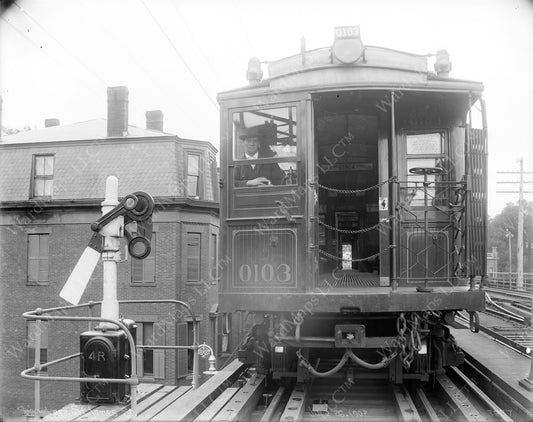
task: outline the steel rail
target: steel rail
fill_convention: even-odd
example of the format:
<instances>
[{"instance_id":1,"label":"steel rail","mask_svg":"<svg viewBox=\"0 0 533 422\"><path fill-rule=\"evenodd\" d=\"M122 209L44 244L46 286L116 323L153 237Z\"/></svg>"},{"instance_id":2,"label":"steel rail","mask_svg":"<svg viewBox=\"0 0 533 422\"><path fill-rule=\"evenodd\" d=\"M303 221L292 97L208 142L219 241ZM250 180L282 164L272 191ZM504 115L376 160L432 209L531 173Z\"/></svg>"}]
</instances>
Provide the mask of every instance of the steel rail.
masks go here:
<instances>
[{"instance_id":1,"label":"steel rail","mask_svg":"<svg viewBox=\"0 0 533 422\"><path fill-rule=\"evenodd\" d=\"M533 299L533 295L531 292L506 289L490 287L485 287L484 289L485 291L490 293L506 295L508 296L515 297L527 300L529 300Z\"/></svg>"},{"instance_id":2,"label":"steel rail","mask_svg":"<svg viewBox=\"0 0 533 422\"><path fill-rule=\"evenodd\" d=\"M494 380L488 377L483 366L478 367L475 360L472 356L466 356L464 361L469 370L473 371L472 377L474 378L478 385L488 384L485 388L492 392L500 400L511 407L515 414L521 415L518 420L533 421L533 413L521 403L503 387L499 384L498 380Z\"/></svg>"},{"instance_id":3,"label":"steel rail","mask_svg":"<svg viewBox=\"0 0 533 422\"><path fill-rule=\"evenodd\" d=\"M484 409L491 415L497 416L501 421L506 422L514 422L501 408L470 379L461 371L455 367L450 367L450 370L462 380L470 391L472 391L477 397L488 409Z\"/></svg>"},{"instance_id":4,"label":"steel rail","mask_svg":"<svg viewBox=\"0 0 533 422\"><path fill-rule=\"evenodd\" d=\"M532 358L527 352L528 348L513 340L485 326L480 325L478 329L491 337L496 341L513 350L529 358ZM459 317L464 320L466 325L468 320L462 314L458 314ZM458 321L460 324L462 323Z\"/></svg>"}]
</instances>

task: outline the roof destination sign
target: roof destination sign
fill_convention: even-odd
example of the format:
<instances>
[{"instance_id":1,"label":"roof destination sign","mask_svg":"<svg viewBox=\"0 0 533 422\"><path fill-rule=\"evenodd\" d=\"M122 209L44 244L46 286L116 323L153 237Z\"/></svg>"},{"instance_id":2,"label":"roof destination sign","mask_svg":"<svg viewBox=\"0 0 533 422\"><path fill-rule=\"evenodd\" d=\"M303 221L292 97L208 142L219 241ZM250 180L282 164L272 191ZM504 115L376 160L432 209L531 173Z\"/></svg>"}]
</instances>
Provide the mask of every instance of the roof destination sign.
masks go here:
<instances>
[{"instance_id":1,"label":"roof destination sign","mask_svg":"<svg viewBox=\"0 0 533 422\"><path fill-rule=\"evenodd\" d=\"M343 64L351 64L362 58L365 48L360 37L360 26L342 26L334 28L335 40L332 49L333 57Z\"/></svg>"},{"instance_id":2,"label":"roof destination sign","mask_svg":"<svg viewBox=\"0 0 533 422\"><path fill-rule=\"evenodd\" d=\"M344 26L340 27L335 27L334 32L335 30L335 38L360 38L360 27L358 26Z\"/></svg>"}]
</instances>

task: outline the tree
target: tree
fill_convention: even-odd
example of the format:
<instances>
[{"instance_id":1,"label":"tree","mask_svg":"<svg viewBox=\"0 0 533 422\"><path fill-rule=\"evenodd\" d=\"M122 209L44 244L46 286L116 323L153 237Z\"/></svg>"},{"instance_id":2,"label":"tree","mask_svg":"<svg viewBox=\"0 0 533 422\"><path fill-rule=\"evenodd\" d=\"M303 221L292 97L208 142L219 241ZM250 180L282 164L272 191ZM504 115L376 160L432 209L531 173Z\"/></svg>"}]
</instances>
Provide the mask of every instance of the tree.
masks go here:
<instances>
[{"instance_id":1,"label":"tree","mask_svg":"<svg viewBox=\"0 0 533 422\"><path fill-rule=\"evenodd\" d=\"M28 125L26 125L23 129L11 128L4 126L1 127L1 132L6 135L10 135L25 131L30 131L32 128Z\"/></svg>"},{"instance_id":2,"label":"tree","mask_svg":"<svg viewBox=\"0 0 533 422\"><path fill-rule=\"evenodd\" d=\"M512 234L511 245L511 261L512 267L511 272L517 272L516 264L518 213L519 208L517 204L508 203L502 212L489 220L488 229L488 240L487 244L489 251L493 246L497 247L498 255L498 267L499 271L509 272L509 260L507 230ZM524 201L524 231L523 235L524 245L524 273L533 273L533 202Z\"/></svg>"}]
</instances>

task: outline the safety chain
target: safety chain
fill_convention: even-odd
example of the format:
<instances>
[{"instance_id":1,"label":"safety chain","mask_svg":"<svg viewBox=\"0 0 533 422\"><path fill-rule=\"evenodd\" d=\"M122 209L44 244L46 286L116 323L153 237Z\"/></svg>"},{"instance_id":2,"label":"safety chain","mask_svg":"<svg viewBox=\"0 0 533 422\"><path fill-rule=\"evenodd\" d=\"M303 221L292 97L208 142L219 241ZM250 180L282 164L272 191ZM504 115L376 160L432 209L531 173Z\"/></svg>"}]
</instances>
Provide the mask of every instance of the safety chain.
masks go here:
<instances>
[{"instance_id":1,"label":"safety chain","mask_svg":"<svg viewBox=\"0 0 533 422\"><path fill-rule=\"evenodd\" d=\"M320 220L318 220L319 224L329 229L340 233L347 234L358 234L368 232L373 230L388 222L397 217L391 216L390 216L378 223L370 227L365 228L356 230L351 230L339 229L333 226L329 225L325 223Z\"/></svg>"},{"instance_id":2,"label":"safety chain","mask_svg":"<svg viewBox=\"0 0 533 422\"><path fill-rule=\"evenodd\" d=\"M370 260L379 256L383 254L388 251L388 250L396 246L393 245L389 245L389 247L373 255L367 257L356 259L347 260L341 257L336 256L329 253L321 249L318 249L318 252L325 257L339 261L361 262L364 261Z\"/></svg>"},{"instance_id":3,"label":"safety chain","mask_svg":"<svg viewBox=\"0 0 533 422\"><path fill-rule=\"evenodd\" d=\"M390 177L388 180L384 181L372 186L366 188L353 190L345 189L338 189L325 186L318 183L317 184L318 187L326 190L338 193L349 194L354 194L361 193L376 189L388 183L390 183L396 180L396 177Z\"/></svg>"},{"instance_id":4,"label":"safety chain","mask_svg":"<svg viewBox=\"0 0 533 422\"><path fill-rule=\"evenodd\" d=\"M400 358L404 367L408 358L407 345L407 336L406 338L407 325L404 313L400 313L400 315L397 320L397 329L398 333L397 340L398 346L400 349Z\"/></svg>"},{"instance_id":5,"label":"safety chain","mask_svg":"<svg viewBox=\"0 0 533 422\"><path fill-rule=\"evenodd\" d=\"M412 343L413 347L416 352L420 352L422 348L422 344L420 336L419 323L419 319L417 314L413 313L411 316L412 320L412 339L413 339Z\"/></svg>"},{"instance_id":6,"label":"safety chain","mask_svg":"<svg viewBox=\"0 0 533 422\"><path fill-rule=\"evenodd\" d=\"M404 313L401 313L397 320L397 329L398 333L397 340L398 346L400 350L400 358L404 368L409 369L414 359L415 352L419 352L422 348L422 343L419 332L419 320L416 313L411 314L411 320L410 322L411 328L408 328L406 319Z\"/></svg>"}]
</instances>

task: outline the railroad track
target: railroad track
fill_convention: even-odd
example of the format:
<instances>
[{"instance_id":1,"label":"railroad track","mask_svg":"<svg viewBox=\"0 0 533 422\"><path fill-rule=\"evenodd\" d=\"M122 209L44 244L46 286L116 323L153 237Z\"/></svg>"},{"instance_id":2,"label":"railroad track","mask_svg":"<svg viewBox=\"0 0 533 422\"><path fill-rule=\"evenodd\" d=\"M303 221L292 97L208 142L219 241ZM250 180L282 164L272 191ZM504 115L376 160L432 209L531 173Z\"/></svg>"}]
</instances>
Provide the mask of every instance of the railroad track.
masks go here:
<instances>
[{"instance_id":1,"label":"railroad track","mask_svg":"<svg viewBox=\"0 0 533 422\"><path fill-rule=\"evenodd\" d=\"M531 305L533 298L533 294L530 292L505 289L493 288L484 288L485 291L495 297L507 298L511 300L526 301Z\"/></svg>"},{"instance_id":2,"label":"railroad track","mask_svg":"<svg viewBox=\"0 0 533 422\"><path fill-rule=\"evenodd\" d=\"M503 409L472 382L469 378L456 368L450 368L448 372L435 377L434 383L427 383L423 386L413 383L402 385L393 385L384 379L315 379L305 384L297 384L262 390L261 394L255 396L249 391L244 396L250 397L248 402L243 401L243 395L237 392L212 419L199 419L197 420L225 421L248 420L254 422L277 421L281 422L310 421L413 421L445 421L449 420L482 421L492 421L496 420L509 422L515 420L509 417L510 410ZM245 407L248 411L242 412Z\"/></svg>"},{"instance_id":3,"label":"railroad track","mask_svg":"<svg viewBox=\"0 0 533 422\"><path fill-rule=\"evenodd\" d=\"M144 384L140 386L141 392L135 418L128 406L85 404L70 404L60 411L47 416L44 420L106 420L165 421L169 420L226 422L235 421L267 422L350 421L387 421L414 422L462 420L475 422L484 421L518 421L533 420L533 415L521 408L516 409L507 405L511 400L499 397L494 400L485 393L461 371L456 368L448 368L447 372L436 376L426 383L421 383L411 380L401 385L395 385L386 380L386 374L369 373L357 374L347 371L348 378L315 378L306 383L280 384L267 383L265 376L248 369L235 361L219 373L195 390L185 387ZM495 388L490 381L488 386Z\"/></svg>"},{"instance_id":4,"label":"railroad track","mask_svg":"<svg viewBox=\"0 0 533 422\"><path fill-rule=\"evenodd\" d=\"M519 316L494 302L493 303L494 309L487 308L484 313L497 317L501 323L495 324L494 321L490 322L483 321L483 317L480 318L479 330L490 336L496 341L530 358L533 347L533 331L529 325L525 325L524 318ZM468 318L461 313L458 313L458 322L468 328Z\"/></svg>"}]
</instances>

